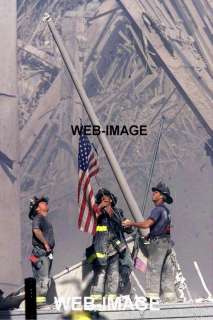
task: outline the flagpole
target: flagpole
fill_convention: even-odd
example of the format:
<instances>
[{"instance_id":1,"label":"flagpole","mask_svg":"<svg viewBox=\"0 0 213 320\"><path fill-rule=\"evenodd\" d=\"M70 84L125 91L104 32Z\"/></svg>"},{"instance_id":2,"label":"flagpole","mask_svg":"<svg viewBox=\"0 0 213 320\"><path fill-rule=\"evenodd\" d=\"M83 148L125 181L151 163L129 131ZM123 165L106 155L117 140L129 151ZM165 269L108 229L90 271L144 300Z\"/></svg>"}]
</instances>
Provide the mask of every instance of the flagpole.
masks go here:
<instances>
[{"instance_id":1,"label":"flagpole","mask_svg":"<svg viewBox=\"0 0 213 320\"><path fill-rule=\"evenodd\" d=\"M125 178L117 160L105 135L102 131L101 125L95 113L92 105L85 91L72 62L68 53L63 43L62 39L55 26L50 16L46 14L43 20L47 22L49 29L58 48L61 54L63 60L66 66L77 91L84 107L92 124L100 127L101 134L97 136L101 144L116 179L119 185L126 202L134 220L138 221L142 221L143 219L141 212ZM140 229L141 236L144 236L148 234L149 229Z\"/></svg>"},{"instance_id":2,"label":"flagpole","mask_svg":"<svg viewBox=\"0 0 213 320\"><path fill-rule=\"evenodd\" d=\"M197 261L192 262L194 263L194 266L201 281L203 287L208 296L208 298L212 298L212 294L211 293L207 287L206 283L203 277L199 267Z\"/></svg>"},{"instance_id":3,"label":"flagpole","mask_svg":"<svg viewBox=\"0 0 213 320\"><path fill-rule=\"evenodd\" d=\"M95 179L98 186L100 189L100 184L98 176L97 176L100 171L100 163L99 166L99 170L97 174L96 176L95 174ZM95 151L97 156L97 160L99 163L99 158L97 150L94 144L92 142L92 147Z\"/></svg>"},{"instance_id":4,"label":"flagpole","mask_svg":"<svg viewBox=\"0 0 213 320\"><path fill-rule=\"evenodd\" d=\"M148 196L149 191L152 178L154 170L155 164L157 157L160 141L162 135L163 127L165 119L165 118L163 115L160 122L160 128L156 141L154 152L150 169L148 182L147 182L144 199L143 201L142 210L141 209L142 216L144 215L147 202Z\"/></svg>"}]
</instances>

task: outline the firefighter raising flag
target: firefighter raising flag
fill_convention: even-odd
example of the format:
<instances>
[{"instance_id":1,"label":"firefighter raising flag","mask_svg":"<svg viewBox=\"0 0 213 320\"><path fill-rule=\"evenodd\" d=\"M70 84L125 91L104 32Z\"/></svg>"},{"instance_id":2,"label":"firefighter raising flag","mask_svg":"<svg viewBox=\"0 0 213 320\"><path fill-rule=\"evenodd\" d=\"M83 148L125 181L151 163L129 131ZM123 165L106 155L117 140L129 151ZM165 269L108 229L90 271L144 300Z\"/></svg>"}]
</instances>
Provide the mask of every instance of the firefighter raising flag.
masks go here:
<instances>
[{"instance_id":1,"label":"firefighter raising flag","mask_svg":"<svg viewBox=\"0 0 213 320\"><path fill-rule=\"evenodd\" d=\"M78 196L79 212L78 225L80 230L91 234L95 234L96 224L96 217L93 208L95 203L95 199L93 190L90 179L98 173L99 169L99 165L97 157L97 154L86 135L81 134L79 142L78 165L79 171Z\"/></svg>"}]
</instances>

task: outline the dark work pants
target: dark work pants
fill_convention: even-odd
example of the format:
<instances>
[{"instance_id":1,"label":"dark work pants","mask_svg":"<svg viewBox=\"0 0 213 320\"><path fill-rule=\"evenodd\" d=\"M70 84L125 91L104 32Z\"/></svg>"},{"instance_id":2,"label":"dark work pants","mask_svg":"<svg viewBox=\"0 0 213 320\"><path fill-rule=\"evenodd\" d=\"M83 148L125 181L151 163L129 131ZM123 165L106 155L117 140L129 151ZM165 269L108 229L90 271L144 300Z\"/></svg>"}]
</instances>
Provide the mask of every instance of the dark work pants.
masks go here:
<instances>
[{"instance_id":1,"label":"dark work pants","mask_svg":"<svg viewBox=\"0 0 213 320\"><path fill-rule=\"evenodd\" d=\"M119 284L119 254L116 254L111 257L109 257L107 263L107 267L99 267L96 271L95 269L94 274L93 283L91 289L91 295L95 295L93 296L99 295L103 296L104 295L117 295L118 288Z\"/></svg>"}]
</instances>

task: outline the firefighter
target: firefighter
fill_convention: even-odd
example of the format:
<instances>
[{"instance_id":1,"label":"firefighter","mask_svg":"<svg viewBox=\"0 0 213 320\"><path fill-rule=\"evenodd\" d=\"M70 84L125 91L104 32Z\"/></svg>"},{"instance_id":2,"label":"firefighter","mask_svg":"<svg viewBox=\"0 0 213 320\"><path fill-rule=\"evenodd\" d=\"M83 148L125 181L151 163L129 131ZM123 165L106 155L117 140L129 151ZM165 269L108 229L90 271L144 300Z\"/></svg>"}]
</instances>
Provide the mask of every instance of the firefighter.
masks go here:
<instances>
[{"instance_id":1,"label":"firefighter","mask_svg":"<svg viewBox=\"0 0 213 320\"><path fill-rule=\"evenodd\" d=\"M54 233L53 232L53 227L47 217L49 208L48 207L48 197L42 197L40 198L34 197L30 204L30 208L29 217L32 221L32 243L33 247L32 254L30 258L33 274L36 280L37 304L38 306L46 303L46 299L48 290L50 285L50 275L52 266L53 256L53 249L55 245Z\"/></svg>"},{"instance_id":2,"label":"firefighter","mask_svg":"<svg viewBox=\"0 0 213 320\"><path fill-rule=\"evenodd\" d=\"M149 217L142 222L135 222L128 220L125 221L121 224L125 227L150 228L150 233L148 238L150 242L147 247L148 255L148 260L146 276L146 292L147 300L158 300L161 296L162 302L177 302L177 297L175 291L175 270L172 255L172 246L173 244L170 238L170 234L171 218L169 209L164 203L171 204L173 201L169 188L164 183L160 182L156 187L152 188L152 199L155 206L152 210Z\"/></svg>"},{"instance_id":3,"label":"firefighter","mask_svg":"<svg viewBox=\"0 0 213 320\"><path fill-rule=\"evenodd\" d=\"M126 285L128 285L130 275L132 268L132 262L130 253L125 239L124 232L131 233L133 229L129 228L123 228L122 223L125 219L122 210L116 207L117 199L108 189L101 188L96 195L96 205L95 209L97 218L96 232L93 238L93 244L86 251L87 260L93 265L94 274L93 281L90 293L95 302L102 302L102 296L114 298L118 295L119 287L122 291L122 281L126 281Z\"/></svg>"}]
</instances>

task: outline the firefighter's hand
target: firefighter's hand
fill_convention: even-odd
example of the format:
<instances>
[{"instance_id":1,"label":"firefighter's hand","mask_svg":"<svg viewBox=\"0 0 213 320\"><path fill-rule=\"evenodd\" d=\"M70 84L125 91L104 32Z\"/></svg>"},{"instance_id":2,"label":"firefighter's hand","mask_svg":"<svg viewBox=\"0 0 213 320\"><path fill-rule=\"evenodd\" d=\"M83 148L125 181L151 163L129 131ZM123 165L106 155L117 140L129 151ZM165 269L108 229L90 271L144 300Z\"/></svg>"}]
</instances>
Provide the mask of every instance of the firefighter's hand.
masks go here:
<instances>
[{"instance_id":1,"label":"firefighter's hand","mask_svg":"<svg viewBox=\"0 0 213 320\"><path fill-rule=\"evenodd\" d=\"M46 242L44 245L45 249L47 252L51 252L51 249L48 243Z\"/></svg>"},{"instance_id":2,"label":"firefighter's hand","mask_svg":"<svg viewBox=\"0 0 213 320\"><path fill-rule=\"evenodd\" d=\"M104 201L103 199L99 205L98 204L99 209L102 209L109 206L110 205L110 201L106 199L104 199Z\"/></svg>"},{"instance_id":3,"label":"firefighter's hand","mask_svg":"<svg viewBox=\"0 0 213 320\"><path fill-rule=\"evenodd\" d=\"M131 220L127 219L126 218L123 222L122 220L122 226L126 228L131 227L132 227L133 223Z\"/></svg>"}]
</instances>

